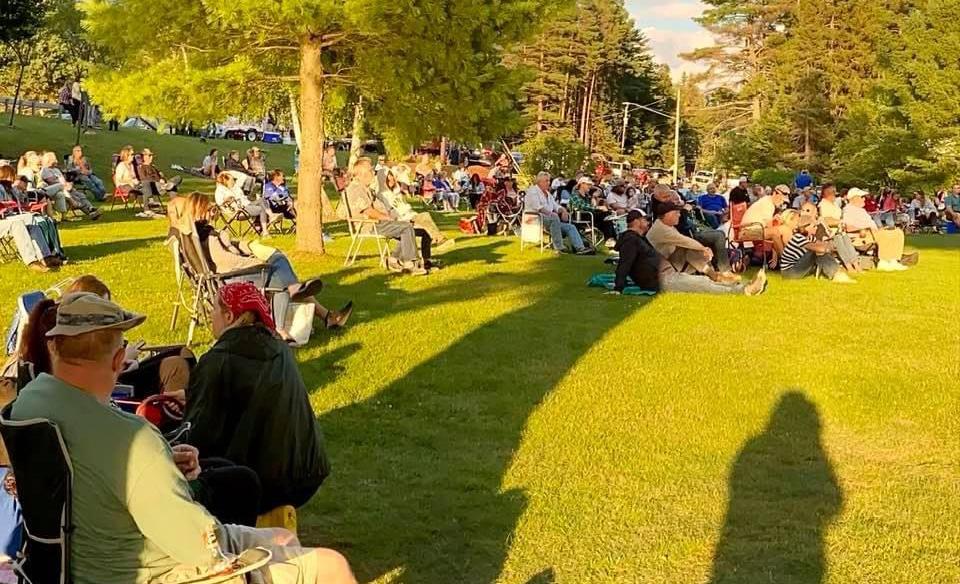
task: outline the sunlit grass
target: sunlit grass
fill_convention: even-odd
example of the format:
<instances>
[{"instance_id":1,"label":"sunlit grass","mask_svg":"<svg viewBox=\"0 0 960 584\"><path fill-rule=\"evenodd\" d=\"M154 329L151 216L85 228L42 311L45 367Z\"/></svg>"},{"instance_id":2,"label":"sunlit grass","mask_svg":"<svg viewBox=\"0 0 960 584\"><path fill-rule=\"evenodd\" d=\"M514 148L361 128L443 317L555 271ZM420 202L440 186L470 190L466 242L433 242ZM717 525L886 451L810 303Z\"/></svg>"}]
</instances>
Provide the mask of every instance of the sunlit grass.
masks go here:
<instances>
[{"instance_id":1,"label":"sunlit grass","mask_svg":"<svg viewBox=\"0 0 960 584\"><path fill-rule=\"evenodd\" d=\"M584 286L589 274L607 269L596 259L521 253L514 239L464 238L445 257L450 268L425 278L395 278L378 269L372 259L342 268L347 242L340 227L327 258L290 253L298 272L324 278L322 300L335 307L352 298L358 306L354 321L341 333L321 332L297 355L333 461L333 474L312 502L300 512L301 535L308 542L333 546L347 554L362 581L427 583L548 582L752 583L953 582L960 580L960 425L957 421L960 391L960 237L915 237L910 243L921 250L920 266L900 274L867 273L856 286L840 287L821 281L784 282L774 274L768 294L758 298L665 295L654 299L610 298ZM99 223L66 224L62 235L72 262L59 274L36 274L15 263L0 265L1 318L8 319L15 294L88 271L108 282L122 305L151 315L141 332L151 342L174 342L185 337L185 323L169 331L173 280L163 221L134 219L131 211L116 211ZM157 138L149 145L172 162L183 147L178 139ZM778 406L787 392L799 392L803 408ZM14 135L0 130L0 152L13 151ZM293 238L281 237L275 244L290 251Z\"/></svg>"}]
</instances>

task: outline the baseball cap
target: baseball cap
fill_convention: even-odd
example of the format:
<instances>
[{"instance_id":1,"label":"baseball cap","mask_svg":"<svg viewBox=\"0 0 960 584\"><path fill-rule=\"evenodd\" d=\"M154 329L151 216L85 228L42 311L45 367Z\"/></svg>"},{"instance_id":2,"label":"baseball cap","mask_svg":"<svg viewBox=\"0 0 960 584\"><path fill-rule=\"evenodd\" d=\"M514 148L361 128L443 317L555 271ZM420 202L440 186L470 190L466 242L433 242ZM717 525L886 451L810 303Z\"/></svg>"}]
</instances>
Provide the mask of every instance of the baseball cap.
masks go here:
<instances>
[{"instance_id":1,"label":"baseball cap","mask_svg":"<svg viewBox=\"0 0 960 584\"><path fill-rule=\"evenodd\" d=\"M647 217L646 213L641 210L637 209L633 209L628 212L626 216L626 220L627 224L629 224L638 219Z\"/></svg>"},{"instance_id":2,"label":"baseball cap","mask_svg":"<svg viewBox=\"0 0 960 584\"><path fill-rule=\"evenodd\" d=\"M684 207L671 201L657 205L656 206L657 216L661 217L672 211L682 211Z\"/></svg>"},{"instance_id":3,"label":"baseball cap","mask_svg":"<svg viewBox=\"0 0 960 584\"><path fill-rule=\"evenodd\" d=\"M790 193L790 189L787 185L783 184L779 184L781 185L776 186L774 190L774 191L784 195L789 195Z\"/></svg>"},{"instance_id":4,"label":"baseball cap","mask_svg":"<svg viewBox=\"0 0 960 584\"><path fill-rule=\"evenodd\" d=\"M63 297L58 305L55 326L45 335L49 337L64 336L72 337L100 330L113 329L124 331L129 330L141 324L146 320L146 316L133 313L125 310L116 304L95 294L87 292L68 293Z\"/></svg>"},{"instance_id":5,"label":"baseball cap","mask_svg":"<svg viewBox=\"0 0 960 584\"><path fill-rule=\"evenodd\" d=\"M858 197L863 198L867 196L868 192L855 187L850 189L847 193L846 198L849 200Z\"/></svg>"},{"instance_id":6,"label":"baseball cap","mask_svg":"<svg viewBox=\"0 0 960 584\"><path fill-rule=\"evenodd\" d=\"M595 185L594 181L588 176L581 176L577 181L577 185L586 184L591 186Z\"/></svg>"}]
</instances>

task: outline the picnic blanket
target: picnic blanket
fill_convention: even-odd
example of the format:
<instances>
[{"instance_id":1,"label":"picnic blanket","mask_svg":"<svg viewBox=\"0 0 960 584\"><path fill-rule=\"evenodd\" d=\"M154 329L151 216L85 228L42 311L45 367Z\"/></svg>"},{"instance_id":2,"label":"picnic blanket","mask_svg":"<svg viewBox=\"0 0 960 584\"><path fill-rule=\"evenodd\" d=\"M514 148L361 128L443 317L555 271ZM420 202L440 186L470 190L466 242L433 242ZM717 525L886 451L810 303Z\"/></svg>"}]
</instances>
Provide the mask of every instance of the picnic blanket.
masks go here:
<instances>
[{"instance_id":1,"label":"picnic blanket","mask_svg":"<svg viewBox=\"0 0 960 584\"><path fill-rule=\"evenodd\" d=\"M588 282L588 287L604 288L606 290L613 290L615 282L615 274L609 273L599 273L592 275ZM654 296L656 292L639 288L628 278L628 284L622 293L624 295L639 296Z\"/></svg>"}]
</instances>

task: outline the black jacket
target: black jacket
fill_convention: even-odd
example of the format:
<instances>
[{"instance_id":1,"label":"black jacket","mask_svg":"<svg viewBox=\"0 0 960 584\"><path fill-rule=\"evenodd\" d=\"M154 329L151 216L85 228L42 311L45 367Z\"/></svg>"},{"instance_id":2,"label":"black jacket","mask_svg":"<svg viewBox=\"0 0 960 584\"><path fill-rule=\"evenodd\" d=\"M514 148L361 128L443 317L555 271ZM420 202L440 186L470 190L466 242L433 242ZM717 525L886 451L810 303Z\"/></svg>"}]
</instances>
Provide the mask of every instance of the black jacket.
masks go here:
<instances>
[{"instance_id":1,"label":"black jacket","mask_svg":"<svg viewBox=\"0 0 960 584\"><path fill-rule=\"evenodd\" d=\"M659 270L662 258L645 237L632 230L627 229L620 237L615 247L620 256L616 271L615 290L622 292L627 285L627 276L631 278L636 286L644 290L655 291L660 291Z\"/></svg>"},{"instance_id":2,"label":"black jacket","mask_svg":"<svg viewBox=\"0 0 960 584\"><path fill-rule=\"evenodd\" d=\"M210 351L200 358L190 378L186 420L192 423L188 442L198 448L201 458L221 457L254 470L262 481L262 510L286 504L300 507L314 494L330 471L320 431L295 359L289 347L261 326L243 326L225 331Z\"/></svg>"}]
</instances>

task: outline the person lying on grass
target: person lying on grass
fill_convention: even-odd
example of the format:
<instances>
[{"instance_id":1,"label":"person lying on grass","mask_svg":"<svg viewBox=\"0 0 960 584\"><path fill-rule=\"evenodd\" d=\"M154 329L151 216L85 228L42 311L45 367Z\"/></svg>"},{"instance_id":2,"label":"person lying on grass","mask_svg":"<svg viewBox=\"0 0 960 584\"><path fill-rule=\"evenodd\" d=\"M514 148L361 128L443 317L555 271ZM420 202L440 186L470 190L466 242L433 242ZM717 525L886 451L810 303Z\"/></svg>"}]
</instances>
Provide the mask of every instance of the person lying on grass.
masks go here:
<instances>
[{"instance_id":1,"label":"person lying on grass","mask_svg":"<svg viewBox=\"0 0 960 584\"><path fill-rule=\"evenodd\" d=\"M270 564L261 569L266 580L275 584L314 583L344 584L356 582L345 559L333 550L301 548L292 533L219 523L204 507L196 502L186 479L198 469L186 470L175 461L175 454L156 428L142 418L111 407L110 398L125 360L123 334L146 320L92 293L66 294L57 309L56 324L47 334L53 373L44 373L25 387L11 407L12 420L48 419L58 425L73 461L72 508L75 530L71 535L71 578L76 584L117 584L144 583L177 576L198 578L219 573L230 564L229 556L260 545L274 553Z\"/></svg>"},{"instance_id":2,"label":"person lying on grass","mask_svg":"<svg viewBox=\"0 0 960 584\"><path fill-rule=\"evenodd\" d=\"M630 276L638 287L649 291L706 293L711 294L739 294L754 296L762 294L766 289L767 283L765 271L761 270L748 285L731 283L725 284L714 282L707 277L678 272L669 261L661 255L657 251L646 238L646 234L650 227L650 222L641 211L634 210L627 213L627 230L621 235L615 248L620 253L614 290L609 294L621 294L626 286L627 276ZM665 221L668 225L679 220L680 206L672 203L658 206L659 219Z\"/></svg>"}]
</instances>

